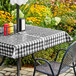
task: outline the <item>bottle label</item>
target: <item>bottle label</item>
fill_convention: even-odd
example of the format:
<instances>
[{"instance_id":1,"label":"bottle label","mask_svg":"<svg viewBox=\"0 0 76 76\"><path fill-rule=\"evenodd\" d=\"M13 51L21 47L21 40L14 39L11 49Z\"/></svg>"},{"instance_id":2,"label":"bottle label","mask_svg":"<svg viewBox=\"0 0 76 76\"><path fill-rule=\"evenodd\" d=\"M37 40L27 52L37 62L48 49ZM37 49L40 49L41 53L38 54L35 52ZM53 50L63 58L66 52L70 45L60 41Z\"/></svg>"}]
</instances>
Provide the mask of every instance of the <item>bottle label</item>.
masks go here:
<instances>
[{"instance_id":1,"label":"bottle label","mask_svg":"<svg viewBox=\"0 0 76 76\"><path fill-rule=\"evenodd\" d=\"M19 31L24 31L25 29L25 19L19 19Z\"/></svg>"},{"instance_id":2,"label":"bottle label","mask_svg":"<svg viewBox=\"0 0 76 76\"><path fill-rule=\"evenodd\" d=\"M22 31L25 30L25 19L22 19Z\"/></svg>"}]
</instances>

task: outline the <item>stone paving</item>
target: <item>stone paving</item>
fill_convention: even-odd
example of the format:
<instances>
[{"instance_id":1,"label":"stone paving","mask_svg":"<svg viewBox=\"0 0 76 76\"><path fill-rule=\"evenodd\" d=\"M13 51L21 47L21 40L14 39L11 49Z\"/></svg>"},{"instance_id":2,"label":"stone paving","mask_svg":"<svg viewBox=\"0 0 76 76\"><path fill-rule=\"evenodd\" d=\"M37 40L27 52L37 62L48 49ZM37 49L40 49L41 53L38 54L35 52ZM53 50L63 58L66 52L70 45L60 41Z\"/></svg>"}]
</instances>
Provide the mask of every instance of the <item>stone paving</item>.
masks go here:
<instances>
[{"instance_id":1,"label":"stone paving","mask_svg":"<svg viewBox=\"0 0 76 76\"><path fill-rule=\"evenodd\" d=\"M0 76L17 76L16 66L0 66ZM33 71L34 69L33 68L23 67L22 67L20 72L20 76L33 76ZM59 76L74 76L73 70L71 69L69 69L69 70ZM36 75L34 76L47 76L47 75L39 73L40 72L36 72Z\"/></svg>"}]
</instances>

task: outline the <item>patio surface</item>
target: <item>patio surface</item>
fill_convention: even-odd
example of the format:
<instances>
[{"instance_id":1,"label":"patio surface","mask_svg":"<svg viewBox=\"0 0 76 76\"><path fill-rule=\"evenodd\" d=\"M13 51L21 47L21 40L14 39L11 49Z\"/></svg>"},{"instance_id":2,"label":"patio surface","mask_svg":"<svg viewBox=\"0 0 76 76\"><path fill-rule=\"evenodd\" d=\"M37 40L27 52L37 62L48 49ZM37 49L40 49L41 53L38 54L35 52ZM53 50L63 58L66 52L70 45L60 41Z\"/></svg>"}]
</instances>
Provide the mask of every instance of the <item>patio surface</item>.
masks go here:
<instances>
[{"instance_id":1,"label":"patio surface","mask_svg":"<svg viewBox=\"0 0 76 76\"><path fill-rule=\"evenodd\" d=\"M16 67L17 66L0 66L0 76L17 76L17 75L16 72L17 74ZM33 76L33 71L34 69L33 68L23 67L22 67L20 72L20 76ZM74 76L73 70L71 69L69 69L69 70L59 76ZM36 71L36 76L47 76L47 75L37 72Z\"/></svg>"}]
</instances>

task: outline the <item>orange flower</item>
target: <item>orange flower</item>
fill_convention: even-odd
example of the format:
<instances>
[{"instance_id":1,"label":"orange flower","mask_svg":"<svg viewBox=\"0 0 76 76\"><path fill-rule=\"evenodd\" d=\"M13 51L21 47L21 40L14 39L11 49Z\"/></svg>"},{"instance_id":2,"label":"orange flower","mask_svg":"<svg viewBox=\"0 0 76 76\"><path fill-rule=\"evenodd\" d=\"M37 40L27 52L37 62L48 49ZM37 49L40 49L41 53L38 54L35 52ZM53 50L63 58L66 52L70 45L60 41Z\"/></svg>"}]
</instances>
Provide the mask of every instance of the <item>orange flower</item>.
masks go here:
<instances>
[{"instance_id":1,"label":"orange flower","mask_svg":"<svg viewBox=\"0 0 76 76\"><path fill-rule=\"evenodd\" d=\"M76 20L74 20L74 23L76 23Z\"/></svg>"}]
</instances>

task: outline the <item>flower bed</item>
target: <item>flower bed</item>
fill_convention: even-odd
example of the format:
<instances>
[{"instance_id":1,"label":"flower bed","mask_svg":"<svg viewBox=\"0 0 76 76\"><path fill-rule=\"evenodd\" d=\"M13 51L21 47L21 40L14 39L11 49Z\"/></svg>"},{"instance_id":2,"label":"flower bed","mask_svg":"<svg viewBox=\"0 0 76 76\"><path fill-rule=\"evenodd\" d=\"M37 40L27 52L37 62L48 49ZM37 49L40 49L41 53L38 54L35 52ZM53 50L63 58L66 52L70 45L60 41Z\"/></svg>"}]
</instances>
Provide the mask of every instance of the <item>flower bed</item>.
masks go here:
<instances>
[{"instance_id":1,"label":"flower bed","mask_svg":"<svg viewBox=\"0 0 76 76\"><path fill-rule=\"evenodd\" d=\"M12 17L10 13L5 11L0 11L0 27L2 27L5 23L6 21L7 23L11 21L11 22L15 21L14 20L13 21L14 17Z\"/></svg>"},{"instance_id":2,"label":"flower bed","mask_svg":"<svg viewBox=\"0 0 76 76\"><path fill-rule=\"evenodd\" d=\"M45 27L50 28L63 30L67 32L71 35L74 36L75 35L75 31L74 33L76 26L76 6L75 2L71 0L65 1L62 0L62 2L58 1L54 1L56 0L52 1L48 0L49 1L45 0L46 1L42 0L38 0L40 1L34 0L36 1L32 1L28 4L21 6L21 9L25 15L26 21L26 23L31 24L37 26ZM59 18L57 19L54 18Z\"/></svg>"}]
</instances>

